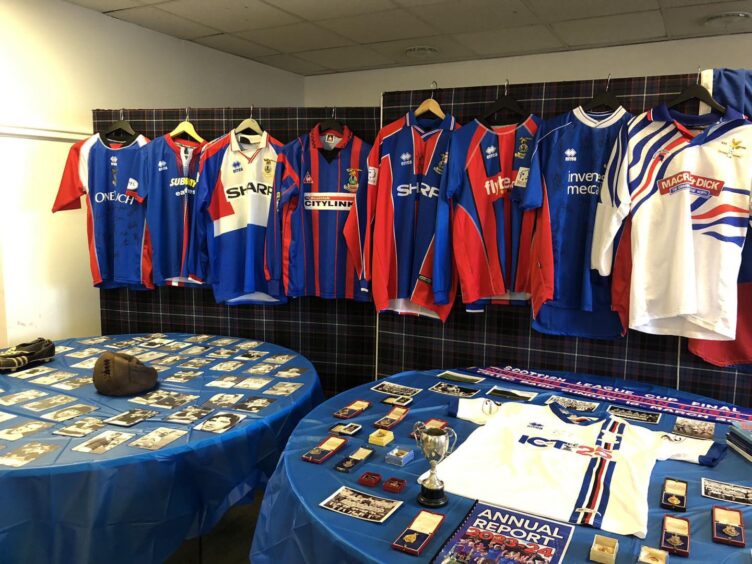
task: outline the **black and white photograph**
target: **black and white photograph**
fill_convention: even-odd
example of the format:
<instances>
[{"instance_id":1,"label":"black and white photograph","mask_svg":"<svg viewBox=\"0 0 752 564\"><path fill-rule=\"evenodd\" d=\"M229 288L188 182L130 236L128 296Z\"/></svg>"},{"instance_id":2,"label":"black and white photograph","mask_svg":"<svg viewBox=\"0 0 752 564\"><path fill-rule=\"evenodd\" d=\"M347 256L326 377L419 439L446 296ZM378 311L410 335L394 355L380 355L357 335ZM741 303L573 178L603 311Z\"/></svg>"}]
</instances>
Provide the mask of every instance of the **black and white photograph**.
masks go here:
<instances>
[{"instance_id":1,"label":"black and white photograph","mask_svg":"<svg viewBox=\"0 0 752 564\"><path fill-rule=\"evenodd\" d=\"M39 385L52 385L67 379L76 375L76 373L71 372L54 370L52 372L31 380L31 383Z\"/></svg>"},{"instance_id":2,"label":"black and white photograph","mask_svg":"<svg viewBox=\"0 0 752 564\"><path fill-rule=\"evenodd\" d=\"M240 401L244 398L244 394L219 393L208 399L201 407L209 409L223 407L230 407Z\"/></svg>"},{"instance_id":3,"label":"black and white photograph","mask_svg":"<svg viewBox=\"0 0 752 564\"><path fill-rule=\"evenodd\" d=\"M617 417L632 421L653 424L657 424L661 419L661 414L656 412L645 411L618 405L611 405L607 408L607 412Z\"/></svg>"},{"instance_id":4,"label":"black and white photograph","mask_svg":"<svg viewBox=\"0 0 752 564\"><path fill-rule=\"evenodd\" d=\"M181 351L189 346L189 343L185 342L176 341L172 341L158 348L160 350L168 353Z\"/></svg>"},{"instance_id":5,"label":"black and white photograph","mask_svg":"<svg viewBox=\"0 0 752 564\"><path fill-rule=\"evenodd\" d=\"M471 398L480 392L481 390L448 383L446 382L439 382L430 387L428 391L461 398Z\"/></svg>"},{"instance_id":6,"label":"black and white photograph","mask_svg":"<svg viewBox=\"0 0 752 564\"><path fill-rule=\"evenodd\" d=\"M69 354L64 355L70 358L81 359L90 357L94 355L99 355L104 352L104 349L93 347L91 347L68 353Z\"/></svg>"},{"instance_id":7,"label":"black and white photograph","mask_svg":"<svg viewBox=\"0 0 752 564\"><path fill-rule=\"evenodd\" d=\"M186 383L203 374L203 371L195 370L179 370L165 379L166 382L181 383Z\"/></svg>"},{"instance_id":8,"label":"black and white photograph","mask_svg":"<svg viewBox=\"0 0 752 564\"><path fill-rule=\"evenodd\" d=\"M194 335L189 337L185 339L185 342L190 343L202 343L207 341L213 337L210 335L202 334L198 334L200 335Z\"/></svg>"},{"instance_id":9,"label":"black and white photograph","mask_svg":"<svg viewBox=\"0 0 752 564\"><path fill-rule=\"evenodd\" d=\"M296 355L288 354L280 354L271 356L265 358L265 362L281 365L291 361L296 357Z\"/></svg>"},{"instance_id":10,"label":"black and white photograph","mask_svg":"<svg viewBox=\"0 0 752 564\"><path fill-rule=\"evenodd\" d=\"M136 435L131 433L116 431L105 431L72 448L73 451L94 454L102 454L124 443Z\"/></svg>"},{"instance_id":11,"label":"black and white photograph","mask_svg":"<svg viewBox=\"0 0 752 564\"><path fill-rule=\"evenodd\" d=\"M254 340L247 340L236 344L235 346L237 349L246 350L250 349L255 348L263 344L262 341Z\"/></svg>"},{"instance_id":12,"label":"black and white photograph","mask_svg":"<svg viewBox=\"0 0 752 564\"><path fill-rule=\"evenodd\" d=\"M268 374L277 368L277 366L272 364L264 363L259 363L251 366L246 372L252 374L257 374L261 375Z\"/></svg>"},{"instance_id":13,"label":"black and white photograph","mask_svg":"<svg viewBox=\"0 0 752 564\"><path fill-rule=\"evenodd\" d=\"M121 352L132 356L136 356L143 353L148 352L149 349L143 347L139 345L126 349L121 351Z\"/></svg>"},{"instance_id":14,"label":"black and white photograph","mask_svg":"<svg viewBox=\"0 0 752 564\"><path fill-rule=\"evenodd\" d=\"M95 345L99 344L104 343L110 340L111 338L107 336L97 336L99 337L94 337L78 340L78 343L84 345Z\"/></svg>"},{"instance_id":15,"label":"black and white photograph","mask_svg":"<svg viewBox=\"0 0 752 564\"><path fill-rule=\"evenodd\" d=\"M48 393L40 390L32 390L30 389L0 397L0 405L9 406L41 398L49 395Z\"/></svg>"},{"instance_id":16,"label":"black and white photograph","mask_svg":"<svg viewBox=\"0 0 752 564\"><path fill-rule=\"evenodd\" d=\"M238 353L240 349L234 348L219 348L205 355L209 358L220 359L227 359L232 357Z\"/></svg>"},{"instance_id":17,"label":"black and white photograph","mask_svg":"<svg viewBox=\"0 0 752 564\"><path fill-rule=\"evenodd\" d=\"M171 422L187 424L191 424L207 416L212 410L211 408L205 408L194 406L187 406L167 416L165 419Z\"/></svg>"},{"instance_id":18,"label":"black and white photograph","mask_svg":"<svg viewBox=\"0 0 752 564\"><path fill-rule=\"evenodd\" d=\"M524 391L496 385L494 385L491 390L487 391L485 395L493 396L502 399L524 401L529 401L537 397L538 393L534 392Z\"/></svg>"},{"instance_id":19,"label":"black and white photograph","mask_svg":"<svg viewBox=\"0 0 752 564\"><path fill-rule=\"evenodd\" d=\"M250 396L245 400L234 405L233 408L242 411L252 413L258 413L276 401L275 399L269 398Z\"/></svg>"},{"instance_id":20,"label":"black and white photograph","mask_svg":"<svg viewBox=\"0 0 752 564\"><path fill-rule=\"evenodd\" d=\"M98 408L94 406L85 404L76 404L42 415L43 418L51 421L60 422L75 418L92 412L97 410Z\"/></svg>"},{"instance_id":21,"label":"black and white photograph","mask_svg":"<svg viewBox=\"0 0 752 564\"><path fill-rule=\"evenodd\" d=\"M232 360L228 360L219 363L211 367L210 370L228 372L240 370L243 366L243 362Z\"/></svg>"},{"instance_id":22,"label":"black and white photograph","mask_svg":"<svg viewBox=\"0 0 752 564\"><path fill-rule=\"evenodd\" d=\"M103 346L106 348L117 350L122 350L134 346L139 342L134 339L128 339L130 340L125 340L108 343Z\"/></svg>"},{"instance_id":23,"label":"black and white photograph","mask_svg":"<svg viewBox=\"0 0 752 564\"><path fill-rule=\"evenodd\" d=\"M68 391L79 389L88 385L93 385L93 381L91 375L87 376L79 376L65 380L61 382L52 385L52 387Z\"/></svg>"},{"instance_id":24,"label":"black and white photograph","mask_svg":"<svg viewBox=\"0 0 752 564\"><path fill-rule=\"evenodd\" d=\"M596 402L575 399L557 395L553 395L547 399L545 403L550 404L555 403L560 406L570 410L582 412L593 412L598 409L600 403Z\"/></svg>"},{"instance_id":25,"label":"black and white photograph","mask_svg":"<svg viewBox=\"0 0 752 564\"><path fill-rule=\"evenodd\" d=\"M219 412L211 416L195 427L196 430L220 434L225 432L231 429L247 417L241 414L226 412Z\"/></svg>"},{"instance_id":26,"label":"black and white photograph","mask_svg":"<svg viewBox=\"0 0 752 564\"><path fill-rule=\"evenodd\" d=\"M319 504L326 509L352 517L376 523L383 523L402 505L402 501L394 500L380 497L344 486L343 486Z\"/></svg>"},{"instance_id":27,"label":"black and white photograph","mask_svg":"<svg viewBox=\"0 0 752 564\"><path fill-rule=\"evenodd\" d=\"M264 393L270 395L283 396L287 396L293 393L304 385L300 383L284 382L278 382L271 387L265 390Z\"/></svg>"},{"instance_id":28,"label":"black and white photograph","mask_svg":"<svg viewBox=\"0 0 752 564\"><path fill-rule=\"evenodd\" d=\"M240 339L229 337L221 337L209 343L211 346L222 347L227 347L227 346L237 342Z\"/></svg>"},{"instance_id":29,"label":"black and white photograph","mask_svg":"<svg viewBox=\"0 0 752 564\"><path fill-rule=\"evenodd\" d=\"M421 388L416 388L397 384L387 381L381 381L371 388L371 390L387 395L412 397L423 391Z\"/></svg>"},{"instance_id":30,"label":"black and white photograph","mask_svg":"<svg viewBox=\"0 0 752 564\"><path fill-rule=\"evenodd\" d=\"M71 403L77 399L68 395L59 394L29 403L23 405L22 407L31 411L40 412Z\"/></svg>"},{"instance_id":31,"label":"black and white photograph","mask_svg":"<svg viewBox=\"0 0 752 564\"><path fill-rule=\"evenodd\" d=\"M252 377L241 379L234 387L242 389L255 390L259 390L271 382L272 378Z\"/></svg>"},{"instance_id":32,"label":"black and white photograph","mask_svg":"<svg viewBox=\"0 0 752 564\"><path fill-rule=\"evenodd\" d=\"M242 380L242 376L235 376L230 375L226 376L222 376L211 381L205 384L207 387L226 388L232 388Z\"/></svg>"},{"instance_id":33,"label":"black and white photograph","mask_svg":"<svg viewBox=\"0 0 752 564\"><path fill-rule=\"evenodd\" d=\"M12 467L16 468L24 466L40 458L45 455L54 451L61 447L58 445L34 441L21 446L13 450L0 453L0 465Z\"/></svg>"},{"instance_id":34,"label":"black and white photograph","mask_svg":"<svg viewBox=\"0 0 752 564\"><path fill-rule=\"evenodd\" d=\"M150 350L145 352L135 355L140 361L144 363L157 360L168 355L166 353L152 350Z\"/></svg>"},{"instance_id":35,"label":"black and white photograph","mask_svg":"<svg viewBox=\"0 0 752 564\"><path fill-rule=\"evenodd\" d=\"M296 367L290 367L283 370L278 371L275 375L276 377L285 378L295 378L300 376L304 374L307 370L306 368Z\"/></svg>"},{"instance_id":36,"label":"black and white photograph","mask_svg":"<svg viewBox=\"0 0 752 564\"><path fill-rule=\"evenodd\" d=\"M73 347L65 345L56 345L55 349L56 353L57 354L61 354L75 349Z\"/></svg>"},{"instance_id":37,"label":"black and white photograph","mask_svg":"<svg viewBox=\"0 0 752 564\"><path fill-rule=\"evenodd\" d=\"M150 333L152 334L142 335L134 338L141 342L145 342L156 339L166 339L167 335L164 333Z\"/></svg>"},{"instance_id":38,"label":"black and white photograph","mask_svg":"<svg viewBox=\"0 0 752 564\"><path fill-rule=\"evenodd\" d=\"M72 368L89 369L93 369L99 357L92 357L71 365Z\"/></svg>"},{"instance_id":39,"label":"black and white photograph","mask_svg":"<svg viewBox=\"0 0 752 564\"><path fill-rule=\"evenodd\" d=\"M105 419L105 423L125 427L129 427L159 414L157 411L142 409L134 409L119 414L115 416Z\"/></svg>"},{"instance_id":40,"label":"black and white photograph","mask_svg":"<svg viewBox=\"0 0 752 564\"><path fill-rule=\"evenodd\" d=\"M148 348L157 348L162 347L171 343L172 341L171 339L163 338L155 338L140 342L140 346Z\"/></svg>"},{"instance_id":41,"label":"black and white photograph","mask_svg":"<svg viewBox=\"0 0 752 564\"><path fill-rule=\"evenodd\" d=\"M187 361L179 365L179 368L192 369L199 369L204 367L213 362L212 360L203 358L195 358Z\"/></svg>"},{"instance_id":42,"label":"black and white photograph","mask_svg":"<svg viewBox=\"0 0 752 564\"><path fill-rule=\"evenodd\" d=\"M739 485L715 480L703 477L701 480L701 492L704 497L720 500L726 502L733 502L748 505L752 505L752 486Z\"/></svg>"},{"instance_id":43,"label":"black and white photograph","mask_svg":"<svg viewBox=\"0 0 752 564\"><path fill-rule=\"evenodd\" d=\"M155 390L144 395L131 398L129 401L135 403L148 406L167 409L172 409L183 405L198 398L200 396L165 390Z\"/></svg>"},{"instance_id":44,"label":"black and white photograph","mask_svg":"<svg viewBox=\"0 0 752 564\"><path fill-rule=\"evenodd\" d=\"M88 435L100 429L105 425L102 420L94 417L85 417L75 421L68 425L53 431L53 434L58 435L80 438Z\"/></svg>"},{"instance_id":45,"label":"black and white photograph","mask_svg":"<svg viewBox=\"0 0 752 564\"><path fill-rule=\"evenodd\" d=\"M485 378L467 374L461 373L454 371L443 371L437 375L438 378L451 381L464 383L468 383L472 384L481 382L485 380Z\"/></svg>"},{"instance_id":46,"label":"black and white photograph","mask_svg":"<svg viewBox=\"0 0 752 564\"><path fill-rule=\"evenodd\" d=\"M245 350L240 354L234 357L236 360L247 361L255 361L260 359L267 355L268 353L264 351L256 350Z\"/></svg>"},{"instance_id":47,"label":"black and white photograph","mask_svg":"<svg viewBox=\"0 0 752 564\"><path fill-rule=\"evenodd\" d=\"M681 417L677 417L673 429L673 433L694 438L712 440L715 432L715 423L710 421L705 421Z\"/></svg>"},{"instance_id":48,"label":"black and white photograph","mask_svg":"<svg viewBox=\"0 0 752 564\"><path fill-rule=\"evenodd\" d=\"M37 366L11 374L13 377L25 380L35 377L40 376L54 372L55 369L47 366Z\"/></svg>"},{"instance_id":49,"label":"black and white photograph","mask_svg":"<svg viewBox=\"0 0 752 564\"><path fill-rule=\"evenodd\" d=\"M53 423L49 423L40 421L27 421L22 423L18 423L11 427L0 429L0 439L14 441L22 439L51 427Z\"/></svg>"},{"instance_id":50,"label":"black and white photograph","mask_svg":"<svg viewBox=\"0 0 752 564\"><path fill-rule=\"evenodd\" d=\"M0 423L13 419L17 416L14 414L9 413L0 411Z\"/></svg>"},{"instance_id":51,"label":"black and white photograph","mask_svg":"<svg viewBox=\"0 0 752 564\"><path fill-rule=\"evenodd\" d=\"M159 365L165 366L169 366L175 364L179 362L183 362L187 357L183 355L169 355L154 361L154 364Z\"/></svg>"},{"instance_id":52,"label":"black and white photograph","mask_svg":"<svg viewBox=\"0 0 752 564\"><path fill-rule=\"evenodd\" d=\"M186 430L163 427L159 427L131 442L129 446L150 450L158 450L179 439L187 434Z\"/></svg>"},{"instance_id":53,"label":"black and white photograph","mask_svg":"<svg viewBox=\"0 0 752 564\"><path fill-rule=\"evenodd\" d=\"M193 345L181 351L181 353L185 355L194 356L201 355L207 352L210 348L210 347L198 345Z\"/></svg>"}]
</instances>

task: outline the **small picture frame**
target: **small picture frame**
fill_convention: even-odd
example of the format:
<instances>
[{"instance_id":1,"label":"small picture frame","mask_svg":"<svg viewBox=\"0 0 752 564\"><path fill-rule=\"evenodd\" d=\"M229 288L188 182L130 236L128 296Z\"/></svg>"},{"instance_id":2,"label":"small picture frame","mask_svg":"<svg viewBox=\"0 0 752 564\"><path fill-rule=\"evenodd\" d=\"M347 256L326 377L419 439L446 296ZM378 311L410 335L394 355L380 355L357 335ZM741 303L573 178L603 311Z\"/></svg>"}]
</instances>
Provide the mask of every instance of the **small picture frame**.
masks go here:
<instances>
[{"instance_id":1,"label":"small picture frame","mask_svg":"<svg viewBox=\"0 0 752 564\"><path fill-rule=\"evenodd\" d=\"M670 515L664 515L661 537L661 549L678 556L688 557L690 555L691 525L689 520L687 519Z\"/></svg>"},{"instance_id":2,"label":"small picture frame","mask_svg":"<svg viewBox=\"0 0 752 564\"><path fill-rule=\"evenodd\" d=\"M745 538L745 528L743 514L740 510L736 509L718 506L712 506L712 526L713 542L739 547L744 547L746 543Z\"/></svg>"},{"instance_id":3,"label":"small picture frame","mask_svg":"<svg viewBox=\"0 0 752 564\"><path fill-rule=\"evenodd\" d=\"M431 540L444 519L444 515L424 510L421 510L418 514L403 532L392 542L392 548L404 552L414 555L420 555Z\"/></svg>"}]
</instances>

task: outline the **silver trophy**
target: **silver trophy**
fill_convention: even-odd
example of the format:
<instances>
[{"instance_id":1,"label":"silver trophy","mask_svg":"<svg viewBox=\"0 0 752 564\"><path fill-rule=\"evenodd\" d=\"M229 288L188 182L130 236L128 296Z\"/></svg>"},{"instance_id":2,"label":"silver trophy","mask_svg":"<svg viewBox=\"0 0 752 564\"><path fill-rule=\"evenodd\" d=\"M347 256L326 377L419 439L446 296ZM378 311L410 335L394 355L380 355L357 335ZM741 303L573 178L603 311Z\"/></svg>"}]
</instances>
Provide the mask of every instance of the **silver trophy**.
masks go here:
<instances>
[{"instance_id":1,"label":"silver trophy","mask_svg":"<svg viewBox=\"0 0 752 564\"><path fill-rule=\"evenodd\" d=\"M457 440L457 434L453 429L446 427L442 429L434 427L428 427L422 422L416 422L413 432L418 446L430 464L430 475L421 482L421 492L418 497L418 502L424 506L433 507L439 507L445 505L448 500L444 490L444 484L438 477L436 471L437 464L446 458L453 450ZM450 436L453 437L450 444Z\"/></svg>"}]
</instances>

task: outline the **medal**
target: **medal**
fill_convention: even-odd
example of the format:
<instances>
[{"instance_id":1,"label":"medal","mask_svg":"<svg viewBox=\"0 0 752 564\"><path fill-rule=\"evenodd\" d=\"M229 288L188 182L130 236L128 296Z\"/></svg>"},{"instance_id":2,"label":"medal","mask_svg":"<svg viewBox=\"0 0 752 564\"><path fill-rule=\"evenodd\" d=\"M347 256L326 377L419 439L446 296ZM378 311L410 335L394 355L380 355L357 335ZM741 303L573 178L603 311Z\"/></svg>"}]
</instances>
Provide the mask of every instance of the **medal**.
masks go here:
<instances>
[{"instance_id":1,"label":"medal","mask_svg":"<svg viewBox=\"0 0 752 564\"><path fill-rule=\"evenodd\" d=\"M680 504L681 500L677 497L675 495L671 495L667 500L668 503L672 505L676 505Z\"/></svg>"},{"instance_id":2,"label":"medal","mask_svg":"<svg viewBox=\"0 0 752 564\"><path fill-rule=\"evenodd\" d=\"M739 536L739 532L736 526L729 524L721 530L723 533L730 537L734 537Z\"/></svg>"},{"instance_id":3,"label":"medal","mask_svg":"<svg viewBox=\"0 0 752 564\"><path fill-rule=\"evenodd\" d=\"M683 544L683 540L678 535L674 534L669 537L668 536L667 542L674 547L677 547Z\"/></svg>"},{"instance_id":4,"label":"medal","mask_svg":"<svg viewBox=\"0 0 752 564\"><path fill-rule=\"evenodd\" d=\"M410 534L406 534L403 538L404 542L411 544L415 542L417 539L417 534L415 533L408 533Z\"/></svg>"}]
</instances>

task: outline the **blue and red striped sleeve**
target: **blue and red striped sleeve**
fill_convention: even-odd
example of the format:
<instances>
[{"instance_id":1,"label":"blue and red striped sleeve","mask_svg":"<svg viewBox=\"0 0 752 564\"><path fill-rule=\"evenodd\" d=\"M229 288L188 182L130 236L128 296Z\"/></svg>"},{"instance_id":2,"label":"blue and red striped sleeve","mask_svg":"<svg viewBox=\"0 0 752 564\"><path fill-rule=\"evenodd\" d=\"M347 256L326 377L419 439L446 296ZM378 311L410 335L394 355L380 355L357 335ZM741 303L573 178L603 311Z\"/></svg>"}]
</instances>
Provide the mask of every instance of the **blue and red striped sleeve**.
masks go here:
<instances>
[{"instance_id":1,"label":"blue and red striped sleeve","mask_svg":"<svg viewBox=\"0 0 752 564\"><path fill-rule=\"evenodd\" d=\"M463 189L465 170L465 154L457 134L451 134L447 148L447 167L441 178L437 205L434 241L433 284L434 302L438 305L448 304L454 280L454 275L452 229L454 210L453 200Z\"/></svg>"}]
</instances>

